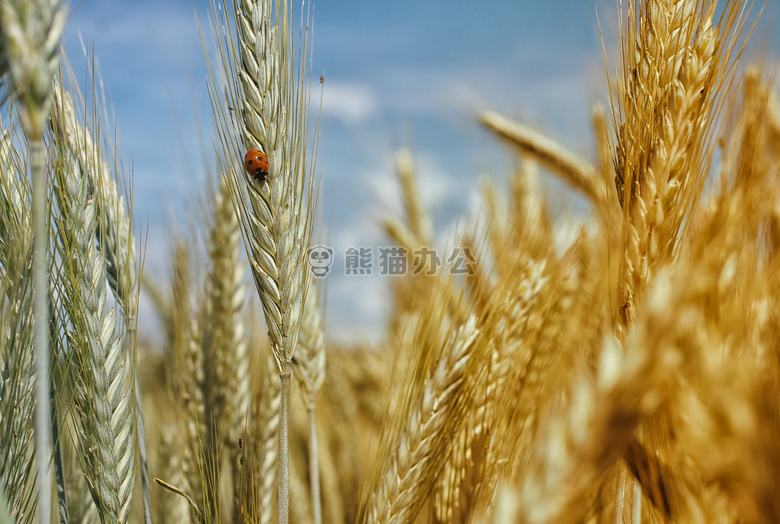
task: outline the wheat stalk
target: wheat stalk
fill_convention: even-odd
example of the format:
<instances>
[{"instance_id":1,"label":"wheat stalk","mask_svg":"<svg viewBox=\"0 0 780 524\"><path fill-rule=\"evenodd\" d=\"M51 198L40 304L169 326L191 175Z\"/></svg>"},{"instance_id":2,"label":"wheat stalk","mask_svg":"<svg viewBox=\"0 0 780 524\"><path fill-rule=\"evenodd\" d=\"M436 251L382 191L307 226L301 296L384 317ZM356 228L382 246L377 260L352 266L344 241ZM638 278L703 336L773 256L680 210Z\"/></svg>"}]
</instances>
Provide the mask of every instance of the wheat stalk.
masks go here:
<instances>
[{"instance_id":1,"label":"wheat stalk","mask_svg":"<svg viewBox=\"0 0 780 524\"><path fill-rule=\"evenodd\" d=\"M621 52L623 92L622 107L625 112L625 123L620 124L617 132L616 185L620 202L624 209L624 279L619 316L623 332L635 316L635 304L641 294L641 286L648 278L648 238L653 243L653 220L658 214L660 181L648 168L649 158L653 149L660 124L657 115L670 100L661 93L664 86L676 80L695 27L697 0L645 0L638 12L633 2L627 7L627 34L622 33L623 45Z\"/></svg>"},{"instance_id":2,"label":"wheat stalk","mask_svg":"<svg viewBox=\"0 0 780 524\"><path fill-rule=\"evenodd\" d=\"M442 350L441 355L430 377L423 385L418 397L409 397L408 416L388 448L391 452L387 457L375 487L369 490L370 497L363 511L363 523L389 523L412 522L423 502L423 496L431 487L443 463L442 448L455 422L463 415L464 397L462 390L469 381L467 374L479 331L473 317L451 335Z\"/></svg>"},{"instance_id":3,"label":"wheat stalk","mask_svg":"<svg viewBox=\"0 0 780 524\"><path fill-rule=\"evenodd\" d=\"M308 24L302 31L299 56L295 59L293 46L292 7L289 1L283 0L272 6L271 0L238 0L231 3L237 34L236 46L229 30L230 20L221 20L214 8L217 44L219 48L223 79L229 84L229 102L241 107L242 111L236 113L238 130L222 101L222 94L212 70L209 85L213 109L217 118L229 188L240 219L251 269L261 302L281 383L281 396L279 434L279 523L287 523L289 503L288 413L291 364L297 344L308 285L307 250L310 243L314 201L309 170L314 168L314 159L308 157L309 137L309 98L306 79L308 49ZM252 148L262 149L270 161L269 177L263 181L250 177L230 159L240 159L245 151Z\"/></svg>"},{"instance_id":4,"label":"wheat stalk","mask_svg":"<svg viewBox=\"0 0 780 524\"><path fill-rule=\"evenodd\" d=\"M31 2L19 0L5 0L0 5L0 53L0 73L10 72L13 91L20 103L22 125L29 140L30 165L33 184L32 223L34 234L33 291L35 327L36 421L35 430L38 459L39 522L46 524L51 520L51 480L45 458L49 456L51 447L49 426L50 422L49 397L49 334L47 329L49 280L47 270L48 235L47 230L47 187L43 171L44 152L41 142L51 106L51 84L58 66L58 46L66 16L58 0L36 0Z\"/></svg>"},{"instance_id":5,"label":"wheat stalk","mask_svg":"<svg viewBox=\"0 0 780 524\"><path fill-rule=\"evenodd\" d=\"M174 249L172 275L172 288L173 301L172 310L173 338L172 343L173 365L179 372L174 374L174 390L184 411L183 421L186 440L182 453L183 482L179 484L184 492L195 499L196 505L200 499L201 479L198 464L200 438L205 438L206 432L203 391L204 373L200 332L197 319L192 310L188 288L191 282L190 254L183 242L177 242Z\"/></svg>"},{"instance_id":6,"label":"wheat stalk","mask_svg":"<svg viewBox=\"0 0 780 524\"><path fill-rule=\"evenodd\" d=\"M239 473L240 448L239 441L244 435L249 413L250 389L250 363L242 316L246 295L244 280L245 271L240 262L240 229L224 179L221 179L219 190L214 194L214 215L209 238L209 256L211 264L208 281L209 309L209 358L213 363L210 383L209 418L216 429L220 443L228 448L233 478L234 499L240 500L241 479Z\"/></svg>"},{"instance_id":7,"label":"wheat stalk","mask_svg":"<svg viewBox=\"0 0 780 524\"><path fill-rule=\"evenodd\" d=\"M635 304L641 299L642 289L652 277L653 267L661 258L673 255L681 237L680 232L708 173L713 153L711 143L722 104L723 87L731 84L735 68L729 61L745 22L744 11L735 1L728 2L716 29L711 22L715 3L709 0L647 0L637 11L633 3L628 6L628 27L621 30L623 75L623 92L620 104L624 122L617 124L616 181L619 199L624 208L624 279L619 314L622 334L635 315Z\"/></svg>"},{"instance_id":8,"label":"wheat stalk","mask_svg":"<svg viewBox=\"0 0 780 524\"><path fill-rule=\"evenodd\" d=\"M599 210L604 208L606 195L604 187L599 181L595 169L590 162L568 151L555 141L526 126L510 120L494 112L484 112L479 119L480 123L521 151L529 155L556 174L573 187L583 192Z\"/></svg>"},{"instance_id":9,"label":"wheat stalk","mask_svg":"<svg viewBox=\"0 0 780 524\"><path fill-rule=\"evenodd\" d=\"M141 466L145 523L150 524L151 511L143 417L140 408L140 393L134 364L135 360L139 282L136 264L135 241L131 219L123 196L119 195L117 180L111 177L109 165L102 157L101 148L94 143L89 129L79 123L73 101L68 93L62 93L62 87L55 82L53 91L59 123L66 131L64 135L68 148L75 154L89 186L88 191L96 196L96 206L100 216L96 236L106 257L106 273L109 285L122 311L124 332L122 336L123 352L129 356L135 392L137 420L136 426ZM96 107L94 126L96 136L101 135ZM92 100L97 99L93 81ZM79 95L79 100L83 105L83 100Z\"/></svg>"},{"instance_id":10,"label":"wheat stalk","mask_svg":"<svg viewBox=\"0 0 780 524\"><path fill-rule=\"evenodd\" d=\"M102 518L114 522L127 522L131 506L134 475L134 438L133 425L135 405L128 376L128 357L123 351L121 337L116 334L115 310L108 307L106 291L105 257L95 242L97 215L95 197L87 192L88 182L73 154L67 148L63 150L62 167L57 173L59 216L58 221L60 255L65 262L61 293L68 298L64 306L72 326L68 344L75 355L75 363L80 378L76 383L76 398L80 413L81 429L78 440L85 460L85 473L89 487Z\"/></svg>"},{"instance_id":11,"label":"wheat stalk","mask_svg":"<svg viewBox=\"0 0 780 524\"><path fill-rule=\"evenodd\" d=\"M288 2L282 2L281 11L273 12L269 1L241 2L236 5L241 50L238 77L240 81L244 118L240 140L244 148L258 147L267 153L271 166L269 180L260 182L230 169L229 186L240 214L252 270L261 300L278 365L288 372L299 330L307 284L304 251L310 237L309 216L302 185L306 170L305 146L308 127L303 92L296 92L289 46L292 29ZM236 153L232 147L226 147L226 152Z\"/></svg>"}]
</instances>

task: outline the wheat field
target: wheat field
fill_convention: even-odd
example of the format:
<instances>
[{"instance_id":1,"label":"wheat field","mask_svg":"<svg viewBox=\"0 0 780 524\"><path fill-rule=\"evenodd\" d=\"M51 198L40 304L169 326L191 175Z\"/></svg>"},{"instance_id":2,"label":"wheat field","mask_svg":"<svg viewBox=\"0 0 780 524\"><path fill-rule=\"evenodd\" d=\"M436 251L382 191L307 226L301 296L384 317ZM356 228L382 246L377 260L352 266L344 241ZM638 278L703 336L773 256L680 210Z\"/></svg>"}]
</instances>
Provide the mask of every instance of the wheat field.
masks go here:
<instances>
[{"instance_id":1,"label":"wheat field","mask_svg":"<svg viewBox=\"0 0 780 524\"><path fill-rule=\"evenodd\" d=\"M386 340L376 346L339 347L325 337L327 282L310 273L308 251L321 236L317 158L321 85L311 73L313 8L281 0L213 0L209 14L198 13L213 111L213 153L221 173L204 190L208 204L188 220L170 249L170 270L164 279L144 275L145 236L133 214L132 172L120 158L99 79L80 87L58 45L68 12L55 0L0 0L0 72L4 106L0 154L0 523L353 523L368 524L780 523L780 320L780 107L770 67L742 59L763 6L737 0L627 0L618 6L619 61L604 64L609 96L591 112L595 149L588 159L509 116L486 110L474 118L517 158L506 189L490 178L481 178L482 215L463 217L456 240L473 254L466 275L449 275L414 255L435 244L430 211L421 204L418 173L410 151L397 151L396 170L404 211L381 222L389 242L403 249L414 272L394 280ZM541 185L542 177L558 177L586 198L590 208L581 222L555 210ZM153 301L163 329L161 349L151 347L137 312L142 291ZM264 152L269 168L260 177L244 168L244 153L252 148ZM561 230L572 233L572 242L560 243Z\"/></svg>"}]
</instances>

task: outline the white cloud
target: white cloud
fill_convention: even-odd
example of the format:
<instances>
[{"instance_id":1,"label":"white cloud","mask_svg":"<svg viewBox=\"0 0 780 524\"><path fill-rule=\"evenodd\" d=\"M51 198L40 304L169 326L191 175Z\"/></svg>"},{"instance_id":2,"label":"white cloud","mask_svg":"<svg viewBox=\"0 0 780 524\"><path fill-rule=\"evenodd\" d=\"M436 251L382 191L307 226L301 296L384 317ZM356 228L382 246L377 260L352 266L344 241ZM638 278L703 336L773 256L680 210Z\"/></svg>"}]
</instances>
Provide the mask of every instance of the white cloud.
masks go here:
<instances>
[{"instance_id":1,"label":"white cloud","mask_svg":"<svg viewBox=\"0 0 780 524\"><path fill-rule=\"evenodd\" d=\"M424 212L432 214L446 206L461 189L456 183L454 175L445 171L442 166L440 159L435 154L425 151L412 151L416 179L415 183L419 200ZM383 162L367 172L364 178L367 182L369 191L376 199L378 208L384 213L393 213L399 216L403 211L403 198L393 159L389 155Z\"/></svg>"},{"instance_id":2,"label":"white cloud","mask_svg":"<svg viewBox=\"0 0 780 524\"><path fill-rule=\"evenodd\" d=\"M375 275L370 277L362 276L343 276L328 283L328 294L327 329L330 338L338 343L345 344L363 342L378 344L385 338L387 321L390 310L388 282L391 277Z\"/></svg>"},{"instance_id":3,"label":"white cloud","mask_svg":"<svg viewBox=\"0 0 780 524\"><path fill-rule=\"evenodd\" d=\"M347 124L355 124L363 122L375 114L377 110L377 104L375 94L366 86L356 83L331 82L326 79L322 97L322 116L331 117L341 120Z\"/></svg>"}]
</instances>

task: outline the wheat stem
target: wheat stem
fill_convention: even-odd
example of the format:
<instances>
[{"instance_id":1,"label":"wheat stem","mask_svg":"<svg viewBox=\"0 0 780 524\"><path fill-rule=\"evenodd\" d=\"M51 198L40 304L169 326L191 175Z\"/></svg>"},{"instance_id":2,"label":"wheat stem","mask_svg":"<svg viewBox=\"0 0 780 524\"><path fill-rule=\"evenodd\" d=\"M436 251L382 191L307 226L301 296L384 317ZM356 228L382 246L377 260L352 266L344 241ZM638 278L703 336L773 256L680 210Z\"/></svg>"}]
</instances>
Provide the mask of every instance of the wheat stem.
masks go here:
<instances>
[{"instance_id":1,"label":"wheat stem","mask_svg":"<svg viewBox=\"0 0 780 524\"><path fill-rule=\"evenodd\" d=\"M301 53L296 58L293 46L292 3L285 0L272 4L271 0L237 0L232 3L238 37L234 48L232 36L222 35L226 25L215 11L217 37L223 74L234 91L229 94L229 102L240 104L243 111L235 113L239 120L237 127L224 107L223 94L212 72L210 76L210 92L226 162L224 166L234 205L240 217L247 252L282 384L280 416L279 460L279 521L287 523L289 503L288 482L287 429L289 418L289 374L297 346L308 283L308 270L305 258L311 235L311 221L314 205L310 171L315 163L307 156L310 103L306 78L309 26L302 28L306 15L301 17ZM270 163L269 176L262 182L237 169L233 158L241 158L249 148L259 148L267 155Z\"/></svg>"},{"instance_id":2,"label":"wheat stem","mask_svg":"<svg viewBox=\"0 0 780 524\"><path fill-rule=\"evenodd\" d=\"M290 479L289 466L289 427L290 413L289 414L291 371L289 364L285 364L279 374L280 384L280 404L278 438L278 524L287 524L289 516L289 483Z\"/></svg>"},{"instance_id":3,"label":"wheat stem","mask_svg":"<svg viewBox=\"0 0 780 524\"><path fill-rule=\"evenodd\" d=\"M52 490L48 462L51 450L50 433L49 373L50 357L48 319L49 282L47 256L48 247L47 186L43 168L43 159L44 155L42 142L38 139L30 142L31 165L33 184L33 197L32 216L34 235L33 299L35 324L34 332L36 353L35 364L36 388L36 446L38 461L38 476L39 524L48 524L51 519L51 498Z\"/></svg>"},{"instance_id":4,"label":"wheat stem","mask_svg":"<svg viewBox=\"0 0 780 524\"><path fill-rule=\"evenodd\" d=\"M57 47L65 21L65 15L57 0L38 0L31 2L5 0L0 5L0 36L3 42L2 72L10 71L15 92L20 102L22 123L28 138L33 186L32 218L34 235L33 293L36 393L35 428L38 463L38 514L40 523L47 524L51 521L51 479L48 469L48 461L51 452L49 392L49 363L50 359L48 319L49 281L47 270L48 230L47 211L47 186L43 171L44 153L42 139L51 104L51 82L58 65Z\"/></svg>"}]
</instances>

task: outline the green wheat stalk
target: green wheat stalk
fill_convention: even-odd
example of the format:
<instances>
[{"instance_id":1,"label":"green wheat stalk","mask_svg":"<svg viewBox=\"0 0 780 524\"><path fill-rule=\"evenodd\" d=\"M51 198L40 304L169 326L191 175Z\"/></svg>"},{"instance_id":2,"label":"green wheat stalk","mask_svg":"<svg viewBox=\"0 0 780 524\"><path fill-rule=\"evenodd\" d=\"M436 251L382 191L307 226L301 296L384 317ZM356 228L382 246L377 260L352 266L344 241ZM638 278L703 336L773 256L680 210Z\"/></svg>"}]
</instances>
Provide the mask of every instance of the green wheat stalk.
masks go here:
<instances>
[{"instance_id":1,"label":"green wheat stalk","mask_svg":"<svg viewBox=\"0 0 780 524\"><path fill-rule=\"evenodd\" d=\"M70 324L68 340L77 373L76 388L76 404L81 428L77 436L84 462L85 476L102 521L124 523L129 519L135 473L134 466L135 426L136 408L132 375L132 356L126 352L121 329L117 330L117 309L108 307L106 248L95 241L99 227L106 227L106 221L101 219L99 205L103 182L91 177L84 171L90 167L79 160L79 153L84 151L85 144L74 141L79 131L67 115L75 114L70 99L58 90L55 109L59 162L55 170L59 215L56 220L59 237L58 248L63 267L60 293L66 298L64 305Z\"/></svg>"},{"instance_id":2,"label":"green wheat stalk","mask_svg":"<svg viewBox=\"0 0 780 524\"><path fill-rule=\"evenodd\" d=\"M47 273L48 234L47 229L47 187L43 170L44 154L42 140L52 101L51 85L58 66L58 44L67 17L58 0L2 0L0 7L0 74L10 73L12 90L20 104L22 125L28 139L33 190L32 207L32 224L34 233L33 283L35 360L36 388L35 433L38 462L39 523L48 524L51 518L51 480L47 463L51 448L50 436L48 307L49 279Z\"/></svg>"},{"instance_id":3,"label":"green wheat stalk","mask_svg":"<svg viewBox=\"0 0 780 524\"><path fill-rule=\"evenodd\" d=\"M122 325L124 332L122 336L123 352L131 357L131 371L136 391L137 434L141 467L145 523L151 523L151 513L143 419L140 407L140 394L134 365L137 334L137 316L139 296L139 272L136 266L136 251L131 212L133 202L126 203L124 196L120 195L118 181L112 177L109 163L102 158L104 152L100 143L96 144L89 129L79 123L73 103L69 95L63 95L59 85L55 85L55 99L66 129L65 137L69 149L74 152L89 185L89 191L97 196L97 209L100 216L96 236L105 254L108 283L122 311ZM96 137L100 135L99 107L96 102L92 119ZM115 148L108 144L104 150L114 154L114 164L116 168ZM92 84L92 100L98 100L94 80ZM84 104L83 97L76 91L80 104Z\"/></svg>"}]
</instances>

